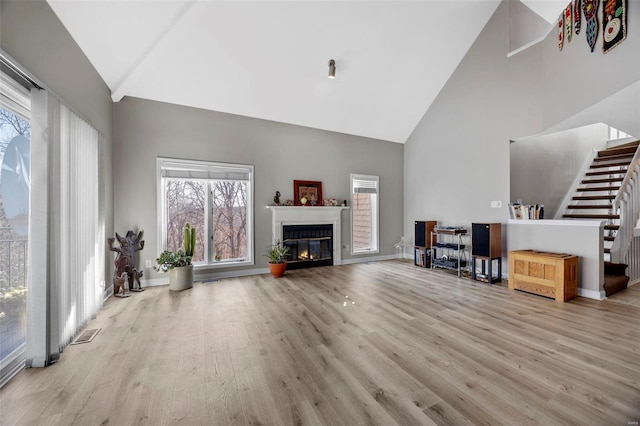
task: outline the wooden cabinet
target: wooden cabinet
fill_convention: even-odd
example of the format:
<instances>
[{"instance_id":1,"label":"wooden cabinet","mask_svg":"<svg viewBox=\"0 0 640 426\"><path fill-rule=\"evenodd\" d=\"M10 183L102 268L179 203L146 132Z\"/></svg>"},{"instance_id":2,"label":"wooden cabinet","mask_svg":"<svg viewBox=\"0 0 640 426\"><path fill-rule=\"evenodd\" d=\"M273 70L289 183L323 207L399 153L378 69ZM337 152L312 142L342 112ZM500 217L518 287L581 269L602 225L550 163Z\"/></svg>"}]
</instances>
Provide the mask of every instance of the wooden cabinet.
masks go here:
<instances>
[{"instance_id":1,"label":"wooden cabinet","mask_svg":"<svg viewBox=\"0 0 640 426\"><path fill-rule=\"evenodd\" d=\"M577 297L578 279L578 257L573 255L533 251L532 250L509 251L509 288L525 291L565 302Z\"/></svg>"}]
</instances>

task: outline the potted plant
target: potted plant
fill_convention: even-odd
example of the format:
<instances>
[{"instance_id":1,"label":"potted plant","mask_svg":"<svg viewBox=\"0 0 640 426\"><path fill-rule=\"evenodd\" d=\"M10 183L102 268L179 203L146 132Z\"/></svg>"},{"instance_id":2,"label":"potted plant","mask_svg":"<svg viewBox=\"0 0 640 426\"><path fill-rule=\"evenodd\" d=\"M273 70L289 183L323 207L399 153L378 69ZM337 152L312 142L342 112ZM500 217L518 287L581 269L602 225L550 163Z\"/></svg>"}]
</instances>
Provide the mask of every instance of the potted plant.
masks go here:
<instances>
[{"instance_id":1,"label":"potted plant","mask_svg":"<svg viewBox=\"0 0 640 426\"><path fill-rule=\"evenodd\" d=\"M269 267L271 274L275 277L280 277L284 275L286 269L286 265L285 261L289 254L289 248L284 246L280 240L276 240L273 245L269 246L269 247L265 256L269 259Z\"/></svg>"},{"instance_id":2,"label":"potted plant","mask_svg":"<svg viewBox=\"0 0 640 426\"><path fill-rule=\"evenodd\" d=\"M157 271L164 272L169 272L169 289L175 291L185 290L193 287L193 265L191 262L195 246L196 238L196 229L187 223L184 229L184 250L180 249L176 252L166 250L156 259L158 266L153 268Z\"/></svg>"}]
</instances>

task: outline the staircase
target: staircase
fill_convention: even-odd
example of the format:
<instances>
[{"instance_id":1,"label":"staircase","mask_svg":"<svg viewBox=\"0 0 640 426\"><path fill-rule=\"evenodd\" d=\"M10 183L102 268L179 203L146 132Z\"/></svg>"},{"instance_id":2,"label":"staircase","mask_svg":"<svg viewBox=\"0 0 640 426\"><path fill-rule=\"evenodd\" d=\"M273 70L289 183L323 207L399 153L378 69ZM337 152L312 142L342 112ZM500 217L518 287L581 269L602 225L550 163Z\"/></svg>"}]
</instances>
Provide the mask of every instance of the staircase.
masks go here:
<instances>
[{"instance_id":1,"label":"staircase","mask_svg":"<svg viewBox=\"0 0 640 426\"><path fill-rule=\"evenodd\" d=\"M590 166L567 207L566 213L561 216L565 219L606 220L604 229L605 291L607 296L626 288L629 277L619 272L623 268L616 266L627 260L628 248L623 247L622 260L620 250L622 246L631 246L633 230L638 219L639 201L640 197L636 193L640 191L640 186L637 181L640 168L640 141L635 141L597 152ZM624 239L621 234L621 227L624 232ZM630 238L626 235L631 230ZM626 240L621 245L621 239ZM615 275L609 271L616 271Z\"/></svg>"}]
</instances>

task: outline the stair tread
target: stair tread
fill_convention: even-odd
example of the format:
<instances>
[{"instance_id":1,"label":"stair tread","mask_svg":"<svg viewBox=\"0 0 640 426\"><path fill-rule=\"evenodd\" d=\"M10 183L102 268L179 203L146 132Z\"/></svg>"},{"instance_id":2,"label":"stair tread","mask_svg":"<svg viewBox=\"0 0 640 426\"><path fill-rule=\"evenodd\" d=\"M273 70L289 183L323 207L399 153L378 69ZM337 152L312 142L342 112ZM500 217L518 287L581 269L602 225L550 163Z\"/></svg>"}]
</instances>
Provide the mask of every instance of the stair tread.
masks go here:
<instances>
[{"instance_id":1,"label":"stair tread","mask_svg":"<svg viewBox=\"0 0 640 426\"><path fill-rule=\"evenodd\" d=\"M617 191L621 188L618 186L613 186L609 187L587 187L579 188L575 191L580 192L585 192L590 191L594 192L599 191Z\"/></svg>"},{"instance_id":2,"label":"stair tread","mask_svg":"<svg viewBox=\"0 0 640 426\"><path fill-rule=\"evenodd\" d=\"M619 225L614 225L608 224L610 225L605 225L604 228L606 230L617 230L619 229Z\"/></svg>"},{"instance_id":3,"label":"stair tread","mask_svg":"<svg viewBox=\"0 0 640 426\"><path fill-rule=\"evenodd\" d=\"M594 196L575 196L571 198L574 200L612 200L616 198L616 196L614 195L598 195Z\"/></svg>"},{"instance_id":4,"label":"stair tread","mask_svg":"<svg viewBox=\"0 0 640 426\"><path fill-rule=\"evenodd\" d=\"M600 157L604 156L608 156L625 153L630 153L628 152L634 153L637 149L637 145L633 146L620 146L598 151L598 156Z\"/></svg>"},{"instance_id":5,"label":"stair tread","mask_svg":"<svg viewBox=\"0 0 640 426\"><path fill-rule=\"evenodd\" d=\"M600 157L626 153L633 153L637 150L637 146L622 146L620 147L615 147L604 150L602 150L598 151L598 156Z\"/></svg>"},{"instance_id":6,"label":"stair tread","mask_svg":"<svg viewBox=\"0 0 640 426\"><path fill-rule=\"evenodd\" d=\"M619 219L620 215L608 214L564 214L563 217L566 218L587 219Z\"/></svg>"},{"instance_id":7,"label":"stair tread","mask_svg":"<svg viewBox=\"0 0 640 426\"><path fill-rule=\"evenodd\" d=\"M589 204L591 205L583 204L579 204L575 205L570 205L566 208L571 209L610 209L613 207L612 204Z\"/></svg>"},{"instance_id":8,"label":"stair tread","mask_svg":"<svg viewBox=\"0 0 640 426\"><path fill-rule=\"evenodd\" d=\"M599 171L594 171L588 172L584 175L589 176L612 175L622 174L622 175L626 174L627 170L628 169L624 169L622 170L617 170L613 171L609 170Z\"/></svg>"},{"instance_id":9,"label":"stair tread","mask_svg":"<svg viewBox=\"0 0 640 426\"><path fill-rule=\"evenodd\" d=\"M609 148L607 149L612 149L610 150L616 149L635 146L636 147L640 146L640 140L635 140L637 141L633 141L622 144Z\"/></svg>"},{"instance_id":10,"label":"stair tread","mask_svg":"<svg viewBox=\"0 0 640 426\"><path fill-rule=\"evenodd\" d=\"M634 156L635 152L635 150L631 152L614 153L609 155L594 158L594 160L592 161L599 162L608 161L626 158L630 158L630 159Z\"/></svg>"},{"instance_id":11,"label":"stair tread","mask_svg":"<svg viewBox=\"0 0 640 426\"><path fill-rule=\"evenodd\" d=\"M614 241L615 237L611 236L604 236L604 240L607 241Z\"/></svg>"},{"instance_id":12,"label":"stair tread","mask_svg":"<svg viewBox=\"0 0 640 426\"><path fill-rule=\"evenodd\" d=\"M611 249L609 248L604 248L604 253L610 253L611 251Z\"/></svg>"},{"instance_id":13,"label":"stair tread","mask_svg":"<svg viewBox=\"0 0 640 426\"><path fill-rule=\"evenodd\" d=\"M611 167L624 166L628 166L630 163L630 161L618 161L620 162L610 163L595 163L590 166L590 168L600 168Z\"/></svg>"},{"instance_id":14,"label":"stair tread","mask_svg":"<svg viewBox=\"0 0 640 426\"><path fill-rule=\"evenodd\" d=\"M619 176L621 177L609 178L588 179L585 179L580 182L584 184L599 183L620 182L624 180L624 176Z\"/></svg>"}]
</instances>

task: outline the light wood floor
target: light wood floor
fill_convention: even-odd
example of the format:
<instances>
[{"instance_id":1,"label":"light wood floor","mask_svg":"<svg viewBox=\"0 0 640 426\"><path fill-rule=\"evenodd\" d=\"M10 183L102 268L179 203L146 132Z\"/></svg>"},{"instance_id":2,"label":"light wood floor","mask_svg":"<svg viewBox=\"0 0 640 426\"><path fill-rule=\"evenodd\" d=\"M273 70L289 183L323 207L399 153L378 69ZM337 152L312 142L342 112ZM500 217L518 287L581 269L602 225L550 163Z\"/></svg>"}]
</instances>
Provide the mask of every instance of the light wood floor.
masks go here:
<instances>
[{"instance_id":1,"label":"light wood floor","mask_svg":"<svg viewBox=\"0 0 640 426\"><path fill-rule=\"evenodd\" d=\"M566 304L456 277L445 271L429 271L398 261L374 263L291 271L279 280L263 275L196 285L193 289L174 294L165 287L150 288L127 299L110 299L90 327L103 327L92 343L68 347L58 363L48 368L24 370L0 392L0 424L121 425L139 424L234 425L264 424L281 425L435 424L576 425L627 425L640 421L640 307L578 298Z\"/></svg>"},{"instance_id":2,"label":"light wood floor","mask_svg":"<svg viewBox=\"0 0 640 426\"><path fill-rule=\"evenodd\" d=\"M628 288L608 297L608 300L617 303L625 304L634 306L640 308L640 284L636 284L628 287Z\"/></svg>"}]
</instances>

